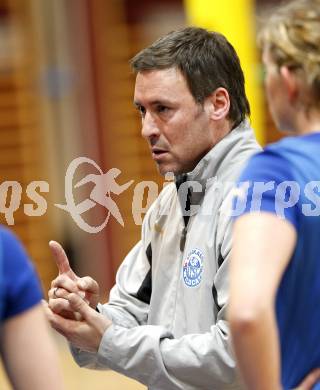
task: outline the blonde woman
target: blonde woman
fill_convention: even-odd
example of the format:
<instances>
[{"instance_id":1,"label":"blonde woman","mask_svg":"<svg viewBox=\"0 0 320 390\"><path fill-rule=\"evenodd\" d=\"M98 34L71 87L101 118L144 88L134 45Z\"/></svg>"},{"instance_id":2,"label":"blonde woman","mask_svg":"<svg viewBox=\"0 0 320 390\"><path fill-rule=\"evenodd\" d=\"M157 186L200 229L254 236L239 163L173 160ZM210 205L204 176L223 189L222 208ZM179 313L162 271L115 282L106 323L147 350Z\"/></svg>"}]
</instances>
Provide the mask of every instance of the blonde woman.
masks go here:
<instances>
[{"instance_id":1,"label":"blonde woman","mask_svg":"<svg viewBox=\"0 0 320 390\"><path fill-rule=\"evenodd\" d=\"M234 242L231 266L231 293L229 316L235 351L241 373L248 389L257 390L291 389L296 387L307 374L320 365L320 1L294 1L279 9L272 15L260 34L260 41L266 73L265 86L270 110L278 127L290 135L281 141L268 147L250 160L239 180L239 195L235 202L243 201L234 226ZM311 380L300 388L320 388L309 385L317 380L317 370Z\"/></svg>"}]
</instances>

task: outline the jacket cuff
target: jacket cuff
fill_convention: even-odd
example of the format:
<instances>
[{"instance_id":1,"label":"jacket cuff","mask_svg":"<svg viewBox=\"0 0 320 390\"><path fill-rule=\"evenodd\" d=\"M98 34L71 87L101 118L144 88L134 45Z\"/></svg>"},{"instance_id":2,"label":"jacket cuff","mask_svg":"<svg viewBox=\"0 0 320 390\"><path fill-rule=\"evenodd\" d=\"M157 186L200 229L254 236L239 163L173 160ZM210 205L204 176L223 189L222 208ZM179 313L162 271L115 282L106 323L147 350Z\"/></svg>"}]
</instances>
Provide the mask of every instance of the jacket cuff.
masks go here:
<instances>
[{"instance_id":1,"label":"jacket cuff","mask_svg":"<svg viewBox=\"0 0 320 390\"><path fill-rule=\"evenodd\" d=\"M115 365L113 362L117 362L119 363L121 359L121 355L119 354L119 350L113 348L113 341L116 336L117 330L120 327L112 323L107 329L104 333L101 340L97 354L97 358L98 364L111 369L118 371L117 368L118 364Z\"/></svg>"}]
</instances>

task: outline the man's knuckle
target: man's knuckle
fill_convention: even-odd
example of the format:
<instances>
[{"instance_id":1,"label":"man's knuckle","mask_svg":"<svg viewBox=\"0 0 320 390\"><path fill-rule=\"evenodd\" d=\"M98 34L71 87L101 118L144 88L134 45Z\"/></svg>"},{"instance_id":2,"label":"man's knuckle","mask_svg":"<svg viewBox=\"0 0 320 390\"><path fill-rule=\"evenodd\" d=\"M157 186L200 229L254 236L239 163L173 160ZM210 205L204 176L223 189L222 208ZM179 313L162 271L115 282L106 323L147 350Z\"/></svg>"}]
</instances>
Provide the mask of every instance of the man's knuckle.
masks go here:
<instances>
[{"instance_id":1,"label":"man's knuckle","mask_svg":"<svg viewBox=\"0 0 320 390\"><path fill-rule=\"evenodd\" d=\"M80 309L82 303L81 300L80 300L78 295L74 293L73 293L69 294L69 295L68 299L70 303L75 310Z\"/></svg>"},{"instance_id":2,"label":"man's knuckle","mask_svg":"<svg viewBox=\"0 0 320 390\"><path fill-rule=\"evenodd\" d=\"M57 293L58 297L61 298L65 298L68 294L68 293L64 288L60 288Z\"/></svg>"}]
</instances>

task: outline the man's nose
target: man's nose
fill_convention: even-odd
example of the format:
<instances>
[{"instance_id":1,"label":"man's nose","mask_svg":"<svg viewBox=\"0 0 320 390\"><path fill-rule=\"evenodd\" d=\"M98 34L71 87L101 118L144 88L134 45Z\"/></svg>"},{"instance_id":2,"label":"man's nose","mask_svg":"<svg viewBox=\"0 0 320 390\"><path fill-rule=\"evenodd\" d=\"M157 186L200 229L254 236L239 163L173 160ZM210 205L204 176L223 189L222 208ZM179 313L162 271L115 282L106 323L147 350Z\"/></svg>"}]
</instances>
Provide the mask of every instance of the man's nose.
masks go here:
<instances>
[{"instance_id":1,"label":"man's nose","mask_svg":"<svg viewBox=\"0 0 320 390\"><path fill-rule=\"evenodd\" d=\"M151 137L158 136L160 132L156 122L152 116L149 112L146 112L146 113L143 119L142 120L142 128L141 133L144 138L148 139Z\"/></svg>"}]
</instances>

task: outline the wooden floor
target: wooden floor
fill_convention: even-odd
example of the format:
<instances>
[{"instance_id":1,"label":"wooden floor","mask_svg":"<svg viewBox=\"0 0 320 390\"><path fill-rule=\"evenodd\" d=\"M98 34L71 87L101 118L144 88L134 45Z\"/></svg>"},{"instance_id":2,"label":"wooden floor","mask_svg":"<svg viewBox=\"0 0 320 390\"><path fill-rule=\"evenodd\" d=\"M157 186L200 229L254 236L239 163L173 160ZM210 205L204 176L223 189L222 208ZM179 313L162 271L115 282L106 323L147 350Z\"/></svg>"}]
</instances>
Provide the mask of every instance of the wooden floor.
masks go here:
<instances>
[{"instance_id":1,"label":"wooden floor","mask_svg":"<svg viewBox=\"0 0 320 390\"><path fill-rule=\"evenodd\" d=\"M54 335L54 339L56 340L58 347L61 360L61 366L63 370L66 386L66 390L142 390L146 390L146 387L133 380L127 378L112 371L96 371L80 368L75 364L70 354L66 343L63 338L58 335ZM0 390L12 390L11 386L9 385L2 367L0 365Z\"/></svg>"}]
</instances>

